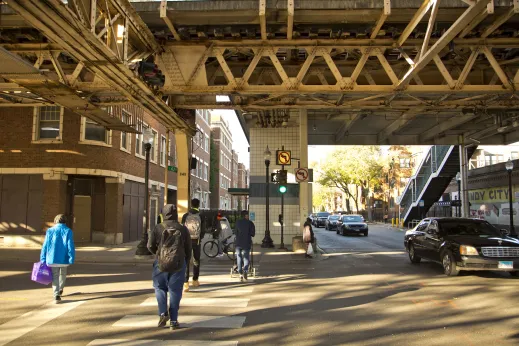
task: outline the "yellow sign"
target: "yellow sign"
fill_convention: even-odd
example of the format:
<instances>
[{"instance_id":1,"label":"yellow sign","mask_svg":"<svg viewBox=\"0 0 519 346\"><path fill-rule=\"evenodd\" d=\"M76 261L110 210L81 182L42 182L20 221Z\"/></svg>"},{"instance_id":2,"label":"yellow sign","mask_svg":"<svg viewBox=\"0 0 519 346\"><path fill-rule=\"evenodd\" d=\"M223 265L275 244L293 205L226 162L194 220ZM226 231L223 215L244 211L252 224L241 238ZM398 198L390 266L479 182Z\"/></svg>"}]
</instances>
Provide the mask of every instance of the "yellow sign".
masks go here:
<instances>
[{"instance_id":1,"label":"yellow sign","mask_svg":"<svg viewBox=\"0 0 519 346\"><path fill-rule=\"evenodd\" d=\"M277 159L276 164L279 165L291 165L291 151L285 150L279 150L275 152L277 153Z\"/></svg>"},{"instance_id":2,"label":"yellow sign","mask_svg":"<svg viewBox=\"0 0 519 346\"><path fill-rule=\"evenodd\" d=\"M471 203L481 204L482 203L509 202L508 189L507 185L502 187L498 187L485 189L469 190L469 199ZM512 197L513 201L515 201L515 197L513 194ZM513 190L517 189L514 185Z\"/></svg>"}]
</instances>

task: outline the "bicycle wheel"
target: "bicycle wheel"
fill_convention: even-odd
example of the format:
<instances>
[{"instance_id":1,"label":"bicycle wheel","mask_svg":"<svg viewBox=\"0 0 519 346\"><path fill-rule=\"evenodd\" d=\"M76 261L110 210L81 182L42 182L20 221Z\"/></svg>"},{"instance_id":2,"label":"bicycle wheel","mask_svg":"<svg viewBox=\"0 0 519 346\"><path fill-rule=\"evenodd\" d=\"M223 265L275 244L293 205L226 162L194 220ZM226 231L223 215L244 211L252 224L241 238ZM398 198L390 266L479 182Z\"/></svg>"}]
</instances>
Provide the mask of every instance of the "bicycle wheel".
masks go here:
<instances>
[{"instance_id":1,"label":"bicycle wheel","mask_svg":"<svg viewBox=\"0 0 519 346\"><path fill-rule=\"evenodd\" d=\"M210 258L215 258L218 254L218 246L217 242L213 241L209 241L204 244L203 250L206 256Z\"/></svg>"},{"instance_id":2,"label":"bicycle wheel","mask_svg":"<svg viewBox=\"0 0 519 346\"><path fill-rule=\"evenodd\" d=\"M230 259L234 261L236 257L235 254L235 244L232 242L225 247L225 251L227 255L229 258Z\"/></svg>"}]
</instances>

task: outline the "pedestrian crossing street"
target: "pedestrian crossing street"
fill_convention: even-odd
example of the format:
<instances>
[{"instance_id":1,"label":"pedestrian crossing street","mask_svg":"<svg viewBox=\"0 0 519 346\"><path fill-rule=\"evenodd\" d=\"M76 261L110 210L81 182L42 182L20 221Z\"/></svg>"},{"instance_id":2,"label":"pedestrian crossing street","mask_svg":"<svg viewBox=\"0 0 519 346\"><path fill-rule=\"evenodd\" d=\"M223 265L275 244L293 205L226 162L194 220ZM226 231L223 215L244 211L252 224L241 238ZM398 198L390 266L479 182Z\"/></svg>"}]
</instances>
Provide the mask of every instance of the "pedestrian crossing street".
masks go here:
<instances>
[{"instance_id":1,"label":"pedestrian crossing street","mask_svg":"<svg viewBox=\"0 0 519 346\"><path fill-rule=\"evenodd\" d=\"M249 277L248 283L240 283L239 277L230 278L230 266L226 262L225 265L215 264L202 265L200 277L201 286L197 288L190 288L189 292L183 294L179 314L179 321L183 330L203 328L227 330L243 328L247 318L243 314L249 305L254 289L255 278ZM80 300L68 303L65 295L63 304L55 305L51 302L34 311L27 313L0 326L0 346L5 345L49 322L82 305L87 302ZM158 316L156 308L157 304L153 293L147 297L139 296L134 305L125 310L133 314L124 315L110 326L109 334L116 334L120 331L124 331L127 336L133 330L157 329ZM113 346L118 345L141 346L235 346L239 344L237 340L221 341L197 340L165 340L162 332L159 339L146 339L142 340L101 338L92 340L87 346ZM172 339L176 331L171 331ZM218 308L218 315L213 315ZM190 307L187 313L185 307Z\"/></svg>"}]
</instances>

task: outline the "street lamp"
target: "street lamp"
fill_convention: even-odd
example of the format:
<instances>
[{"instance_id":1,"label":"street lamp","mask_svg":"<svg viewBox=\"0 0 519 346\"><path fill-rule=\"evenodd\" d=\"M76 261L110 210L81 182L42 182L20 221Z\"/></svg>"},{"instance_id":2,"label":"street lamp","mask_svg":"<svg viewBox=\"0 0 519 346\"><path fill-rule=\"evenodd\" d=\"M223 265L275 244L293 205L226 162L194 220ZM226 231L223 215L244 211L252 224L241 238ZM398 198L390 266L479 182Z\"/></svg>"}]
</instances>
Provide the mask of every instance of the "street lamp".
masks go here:
<instances>
[{"instance_id":1,"label":"street lamp","mask_svg":"<svg viewBox=\"0 0 519 346\"><path fill-rule=\"evenodd\" d=\"M459 201L458 205L456 207L456 211L457 217L460 217L461 215L461 174L462 173L458 172L455 179L456 179L458 186L458 197L457 197Z\"/></svg>"},{"instance_id":2,"label":"street lamp","mask_svg":"<svg viewBox=\"0 0 519 346\"><path fill-rule=\"evenodd\" d=\"M509 189L508 193L509 197L509 202L510 222L510 235L515 236L516 236L516 233L514 227L513 221L513 217L514 213L513 212L512 191L512 173L514 166L513 162L510 159L506 162L505 167L508 173L509 183Z\"/></svg>"},{"instance_id":3,"label":"street lamp","mask_svg":"<svg viewBox=\"0 0 519 346\"><path fill-rule=\"evenodd\" d=\"M270 235L269 214L269 169L271 154L267 144L266 150L264 152L264 160L266 168L266 225L265 234L261 247L264 248L273 248L274 246L273 241Z\"/></svg>"},{"instance_id":4,"label":"street lamp","mask_svg":"<svg viewBox=\"0 0 519 346\"><path fill-rule=\"evenodd\" d=\"M154 139L153 132L148 128L143 129L143 140L145 152L145 208L144 213L145 223L141 241L138 245L135 255L138 256L152 256L147 247L148 240L149 218L149 171L150 153Z\"/></svg>"}]
</instances>

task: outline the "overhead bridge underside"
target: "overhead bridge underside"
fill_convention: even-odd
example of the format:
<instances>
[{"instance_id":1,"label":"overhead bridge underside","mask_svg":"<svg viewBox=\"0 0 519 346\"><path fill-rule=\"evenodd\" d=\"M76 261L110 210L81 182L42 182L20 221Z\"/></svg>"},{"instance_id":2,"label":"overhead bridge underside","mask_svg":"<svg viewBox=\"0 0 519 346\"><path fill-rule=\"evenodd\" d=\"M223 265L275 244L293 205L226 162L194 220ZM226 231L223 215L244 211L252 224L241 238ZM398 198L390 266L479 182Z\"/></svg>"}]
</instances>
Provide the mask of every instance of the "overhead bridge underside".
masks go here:
<instances>
[{"instance_id":1,"label":"overhead bridge underside","mask_svg":"<svg viewBox=\"0 0 519 346\"><path fill-rule=\"evenodd\" d=\"M33 20L24 8L31 1L9 0L2 8L0 45L34 64L42 53L54 52L55 60L44 58L39 67L56 71L56 77L88 95L94 95L98 105L106 105L136 102L155 112L162 121L169 120L172 127L182 125L181 119L166 109L162 103L171 108L206 109L224 108L237 110L246 130L253 127L295 126L300 109L308 111L309 144L457 144L461 135L478 143L504 144L519 141L519 99L514 92L519 85L519 2L496 0L427 0L333 1L299 0L274 1L260 0L162 1L92 0L69 0L66 5L58 0L42 1L70 12L70 32L87 29L91 34L84 46L71 47L45 30L45 26ZM164 86L151 90L131 74L133 62L151 56L166 78ZM7 78L1 89L13 93L23 87ZM94 40L100 41L95 54L103 54L103 65L90 56ZM115 62L112 72L125 77L117 81L104 65ZM11 95L0 106L10 104L15 96ZM216 95L228 96L222 101L217 101ZM66 25L56 20L66 30Z\"/></svg>"}]
</instances>

